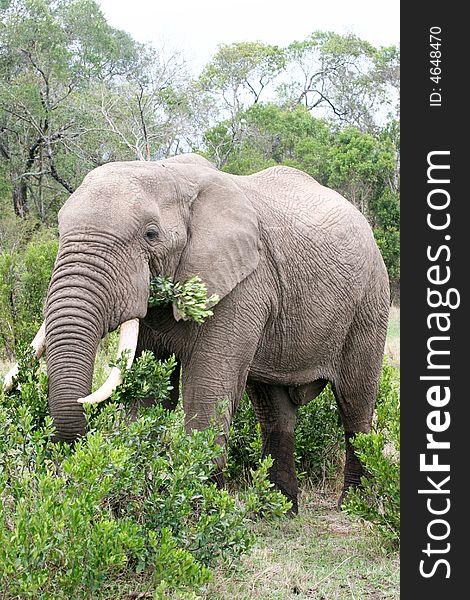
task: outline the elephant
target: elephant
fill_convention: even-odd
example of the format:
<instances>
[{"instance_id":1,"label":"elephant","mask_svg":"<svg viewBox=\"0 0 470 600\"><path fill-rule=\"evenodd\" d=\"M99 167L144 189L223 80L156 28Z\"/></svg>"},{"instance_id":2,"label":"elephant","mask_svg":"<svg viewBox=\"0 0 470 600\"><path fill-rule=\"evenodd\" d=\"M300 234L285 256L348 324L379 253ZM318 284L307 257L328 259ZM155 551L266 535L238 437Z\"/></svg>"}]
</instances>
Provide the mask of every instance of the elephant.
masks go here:
<instances>
[{"instance_id":1,"label":"elephant","mask_svg":"<svg viewBox=\"0 0 470 600\"><path fill-rule=\"evenodd\" d=\"M95 352L102 337L121 326L121 350L128 348L132 356L150 348L159 359L175 353L179 367L172 376L174 389L167 403L170 409L177 401L181 381L186 430L204 429L218 418L222 447L227 443L230 425L245 388L261 427L263 455L273 456L270 479L292 502L294 513L298 508L298 488L294 460L294 432L297 408L315 398L330 381L345 432L346 452L342 498L349 487L359 485L364 470L350 443L354 434L370 430L381 370L389 310L389 286L386 268L367 220L349 201L303 172L287 166L274 166L246 177L225 173L197 154L184 154L158 161L109 162L91 171L59 211L59 249L44 307L46 359L49 379L49 406L59 440L71 442L85 433L86 425L82 403L105 399L119 382L120 372L114 372L102 389L90 395ZM213 307L213 315L201 324L185 319L170 305L148 308L150 278L159 275L181 282L197 274L207 286L208 294L217 294L221 300ZM223 400L223 414L217 408Z\"/></svg>"}]
</instances>

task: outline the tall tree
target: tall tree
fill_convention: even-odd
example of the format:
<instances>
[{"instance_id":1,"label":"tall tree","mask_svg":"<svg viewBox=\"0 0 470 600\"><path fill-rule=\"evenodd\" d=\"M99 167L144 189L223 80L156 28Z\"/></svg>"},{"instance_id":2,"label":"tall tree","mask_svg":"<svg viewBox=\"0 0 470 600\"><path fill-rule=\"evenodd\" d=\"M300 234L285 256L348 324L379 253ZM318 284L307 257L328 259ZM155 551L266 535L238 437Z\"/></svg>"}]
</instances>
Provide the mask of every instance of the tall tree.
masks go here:
<instances>
[{"instance_id":1,"label":"tall tree","mask_svg":"<svg viewBox=\"0 0 470 600\"><path fill-rule=\"evenodd\" d=\"M146 48L140 58L140 66L128 74L125 81L111 85L105 84L97 88L99 98L95 99L94 107L100 107L96 119L98 123L101 119L111 135L106 144L106 154L111 157L116 152L122 159L123 155L139 160L149 160L178 153L183 145L187 150L189 146L182 141L193 127L190 121L192 96L190 92L190 79L183 59L177 53L167 57L151 48Z\"/></svg>"},{"instance_id":2,"label":"tall tree","mask_svg":"<svg viewBox=\"0 0 470 600\"><path fill-rule=\"evenodd\" d=\"M240 129L238 144L233 144L231 124L230 120L222 121L207 131L203 139L209 156L221 168L239 174L249 174L263 168L277 164L288 164L305 170L321 181L326 182L325 168L326 164L325 158L332 136L330 125L324 120L314 118L305 107L299 105L292 110L271 103L253 105L239 115Z\"/></svg>"},{"instance_id":3,"label":"tall tree","mask_svg":"<svg viewBox=\"0 0 470 600\"><path fill-rule=\"evenodd\" d=\"M271 90L273 82L285 67L285 54L283 48L258 42L240 42L227 45L221 44L212 59L206 66L200 76L198 82L202 90L213 99L214 109L213 117L217 120L226 119L229 124L230 134L230 144L235 145L240 142L243 129L242 114L249 106L258 104L265 95ZM222 154L222 147L218 148L218 163L223 164L227 159L228 153Z\"/></svg>"},{"instance_id":4,"label":"tall tree","mask_svg":"<svg viewBox=\"0 0 470 600\"><path fill-rule=\"evenodd\" d=\"M231 113L238 112L247 104L256 104L272 82L283 69L285 65L285 55L283 49L279 47L258 42L240 42L227 45L223 44L219 46L217 51L210 62L206 65L199 79L201 85L204 89L221 98Z\"/></svg>"},{"instance_id":5,"label":"tall tree","mask_svg":"<svg viewBox=\"0 0 470 600\"><path fill-rule=\"evenodd\" d=\"M139 48L128 35L109 26L94 0L12 0L2 6L2 26L0 30L0 158L9 164L14 211L19 217L29 213L31 196L40 216L44 217L46 209L45 190L51 188L53 199L61 189L71 193L77 183L60 165L62 159L72 152L90 127L97 127L82 119L85 111L75 111L80 95L86 93L91 83L97 80L107 81L124 76L139 57Z\"/></svg>"},{"instance_id":6,"label":"tall tree","mask_svg":"<svg viewBox=\"0 0 470 600\"><path fill-rule=\"evenodd\" d=\"M395 166L395 155L393 146L387 138L381 139L368 133L364 133L353 127L347 127L337 132L329 152L327 161L329 174L327 184L336 189L350 200L374 224L374 215L370 205L371 201L381 195L390 184L393 178Z\"/></svg>"},{"instance_id":7,"label":"tall tree","mask_svg":"<svg viewBox=\"0 0 470 600\"><path fill-rule=\"evenodd\" d=\"M396 47L378 48L352 34L340 35L336 33L316 31L305 40L292 42L286 50L288 80L281 83L278 88L280 99L290 107L301 103L310 110L314 110L344 125L353 125L364 131L374 131L377 126L377 120L383 117L384 107L393 108L392 104L397 94L398 62L399 56Z\"/></svg>"}]
</instances>

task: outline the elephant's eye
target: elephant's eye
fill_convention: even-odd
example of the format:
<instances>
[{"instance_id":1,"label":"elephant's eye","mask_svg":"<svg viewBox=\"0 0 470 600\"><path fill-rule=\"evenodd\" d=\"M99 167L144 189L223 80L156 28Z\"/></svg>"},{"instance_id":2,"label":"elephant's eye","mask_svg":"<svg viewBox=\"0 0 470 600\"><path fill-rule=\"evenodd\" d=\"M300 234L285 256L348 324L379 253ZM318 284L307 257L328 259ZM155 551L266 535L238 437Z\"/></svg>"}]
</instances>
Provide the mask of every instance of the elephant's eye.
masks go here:
<instances>
[{"instance_id":1,"label":"elephant's eye","mask_svg":"<svg viewBox=\"0 0 470 600\"><path fill-rule=\"evenodd\" d=\"M158 230L155 228L150 228L145 232L145 236L146 240L152 242L158 239L159 235Z\"/></svg>"}]
</instances>

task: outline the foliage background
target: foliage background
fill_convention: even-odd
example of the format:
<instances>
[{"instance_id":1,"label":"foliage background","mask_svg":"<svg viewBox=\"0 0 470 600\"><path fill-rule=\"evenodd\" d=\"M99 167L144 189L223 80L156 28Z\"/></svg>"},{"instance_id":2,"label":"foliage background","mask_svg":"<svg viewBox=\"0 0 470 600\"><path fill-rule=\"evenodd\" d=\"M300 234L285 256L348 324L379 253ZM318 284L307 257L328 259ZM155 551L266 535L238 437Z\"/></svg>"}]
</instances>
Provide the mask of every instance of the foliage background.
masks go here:
<instances>
[{"instance_id":1,"label":"foliage background","mask_svg":"<svg viewBox=\"0 0 470 600\"><path fill-rule=\"evenodd\" d=\"M200 152L224 171L244 175L280 163L304 170L323 184L336 189L357 206L369 220L388 268L394 296L399 297L399 148L398 103L399 51L395 46L376 47L354 35L320 31L282 47L254 41L220 45L209 62L197 74L189 71L184 56L137 42L130 35L109 25L95 0L2 0L0 7L0 257L2 321L0 327L2 357L11 358L17 344L38 321L41 294L52 257L57 211L89 170L111 160L155 160L186 151ZM23 293L29 276L36 278L33 297L25 304Z\"/></svg>"}]
</instances>

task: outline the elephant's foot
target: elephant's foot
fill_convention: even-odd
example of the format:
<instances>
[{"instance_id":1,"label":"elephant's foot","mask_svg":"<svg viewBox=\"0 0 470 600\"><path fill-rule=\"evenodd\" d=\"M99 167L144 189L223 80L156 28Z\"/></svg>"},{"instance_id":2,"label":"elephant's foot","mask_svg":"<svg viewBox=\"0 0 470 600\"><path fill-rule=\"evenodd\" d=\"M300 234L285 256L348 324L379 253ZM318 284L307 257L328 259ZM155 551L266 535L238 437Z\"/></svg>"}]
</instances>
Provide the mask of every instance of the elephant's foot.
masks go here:
<instances>
[{"instance_id":1,"label":"elephant's foot","mask_svg":"<svg viewBox=\"0 0 470 600\"><path fill-rule=\"evenodd\" d=\"M351 487L358 487L356 486L348 486L347 488L343 487L343 489L337 503L337 508L339 511L343 510L343 504L346 498L348 491Z\"/></svg>"},{"instance_id":2,"label":"elephant's foot","mask_svg":"<svg viewBox=\"0 0 470 600\"><path fill-rule=\"evenodd\" d=\"M358 457L356 456L350 440L355 434L350 432L346 432L346 458L344 472L344 480L343 489L338 502L338 509L341 510L344 501L350 488L355 489L361 486L361 479L364 477L370 477L370 475L364 468Z\"/></svg>"},{"instance_id":3,"label":"elephant's foot","mask_svg":"<svg viewBox=\"0 0 470 600\"><path fill-rule=\"evenodd\" d=\"M276 471L273 466L269 475L269 479L278 490L292 503L292 507L286 512L287 516L294 516L298 514L298 484L296 476L290 477L288 475L285 471L281 472Z\"/></svg>"},{"instance_id":4,"label":"elephant's foot","mask_svg":"<svg viewBox=\"0 0 470 600\"><path fill-rule=\"evenodd\" d=\"M299 507L297 494L291 494L285 490L278 485L273 482L274 487L277 491L281 492L286 499L291 502L291 508L284 514L288 517L293 517L297 516ZM262 518L264 512L262 508L260 511L254 518Z\"/></svg>"},{"instance_id":5,"label":"elephant's foot","mask_svg":"<svg viewBox=\"0 0 470 600\"><path fill-rule=\"evenodd\" d=\"M218 468L216 468L216 469L212 474L210 477L210 481L216 484L217 489L222 489L225 485L225 478L222 471Z\"/></svg>"},{"instance_id":6,"label":"elephant's foot","mask_svg":"<svg viewBox=\"0 0 470 600\"><path fill-rule=\"evenodd\" d=\"M292 506L286 513L287 516L292 517L296 516L298 513L298 500L297 495L290 495L287 493L281 490L283 494L292 504Z\"/></svg>"},{"instance_id":7,"label":"elephant's foot","mask_svg":"<svg viewBox=\"0 0 470 600\"><path fill-rule=\"evenodd\" d=\"M214 459L214 470L211 475L209 481L215 484L218 489L221 489L225 487L225 478L223 472L225 466L226 458L224 454ZM223 446L225 445L225 442L219 441L218 443Z\"/></svg>"},{"instance_id":8,"label":"elephant's foot","mask_svg":"<svg viewBox=\"0 0 470 600\"><path fill-rule=\"evenodd\" d=\"M133 400L128 410L127 417L129 423L136 421L142 409L150 407L156 404L157 400L152 396L147 397Z\"/></svg>"}]
</instances>

